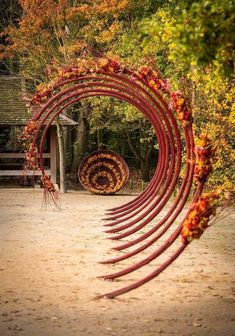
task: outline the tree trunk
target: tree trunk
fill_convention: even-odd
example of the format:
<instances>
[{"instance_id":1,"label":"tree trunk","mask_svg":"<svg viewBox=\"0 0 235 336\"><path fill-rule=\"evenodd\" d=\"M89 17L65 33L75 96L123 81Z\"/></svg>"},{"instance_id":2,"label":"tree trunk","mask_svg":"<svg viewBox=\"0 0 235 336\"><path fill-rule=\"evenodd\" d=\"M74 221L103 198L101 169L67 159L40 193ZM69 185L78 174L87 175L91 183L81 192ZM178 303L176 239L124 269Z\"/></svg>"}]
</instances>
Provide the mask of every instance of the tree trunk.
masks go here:
<instances>
[{"instance_id":1,"label":"tree trunk","mask_svg":"<svg viewBox=\"0 0 235 336\"><path fill-rule=\"evenodd\" d=\"M149 182L150 180L150 163L153 150L154 146L154 144L150 142L150 143L140 145L141 149L141 158L140 165L142 180L145 182Z\"/></svg>"},{"instance_id":2,"label":"tree trunk","mask_svg":"<svg viewBox=\"0 0 235 336\"><path fill-rule=\"evenodd\" d=\"M140 164L140 168L142 180L145 182L148 182L150 179L150 164L149 160L145 160L141 159Z\"/></svg>"},{"instance_id":3,"label":"tree trunk","mask_svg":"<svg viewBox=\"0 0 235 336\"><path fill-rule=\"evenodd\" d=\"M102 130L98 128L97 129L97 148L100 149L101 149L103 145L103 141Z\"/></svg>"},{"instance_id":4,"label":"tree trunk","mask_svg":"<svg viewBox=\"0 0 235 336\"><path fill-rule=\"evenodd\" d=\"M89 112L88 109L81 109L78 113L78 125L76 129L75 137L73 147L74 147L73 154L72 173L77 173L78 168L81 162L83 156L87 149L88 145L89 128L88 115Z\"/></svg>"},{"instance_id":5,"label":"tree trunk","mask_svg":"<svg viewBox=\"0 0 235 336\"><path fill-rule=\"evenodd\" d=\"M153 143L149 143L147 147L146 145L140 143L139 145L139 149L136 147L131 139L130 133L126 130L127 139L129 147L131 150L135 157L138 161L140 165L141 176L143 181L147 183L150 179L150 161L153 148Z\"/></svg>"},{"instance_id":6,"label":"tree trunk","mask_svg":"<svg viewBox=\"0 0 235 336\"><path fill-rule=\"evenodd\" d=\"M56 118L57 134L58 141L59 155L59 160L60 178L60 192L62 193L64 193L68 190L66 190L65 171L65 150L64 141L63 128L61 124L60 125L59 117Z\"/></svg>"}]
</instances>

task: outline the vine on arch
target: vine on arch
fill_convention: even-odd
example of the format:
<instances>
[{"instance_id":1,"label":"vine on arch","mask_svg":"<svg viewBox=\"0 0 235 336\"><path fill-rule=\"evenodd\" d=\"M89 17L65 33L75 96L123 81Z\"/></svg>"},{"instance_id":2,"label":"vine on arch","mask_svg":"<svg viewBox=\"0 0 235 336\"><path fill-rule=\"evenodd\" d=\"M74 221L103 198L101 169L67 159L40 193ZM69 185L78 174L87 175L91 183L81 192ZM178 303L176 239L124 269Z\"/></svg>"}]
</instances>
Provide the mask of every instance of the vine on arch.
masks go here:
<instances>
[{"instance_id":1,"label":"vine on arch","mask_svg":"<svg viewBox=\"0 0 235 336\"><path fill-rule=\"evenodd\" d=\"M180 91L171 92L169 82L161 78L158 73L147 66L134 70L128 68L111 59L102 58L98 59L77 60L75 64L59 69L51 67L48 69L53 75L51 82L39 86L31 101L31 108L37 107L37 111L25 129L23 136L27 145L26 160L26 167L32 169L42 169L42 181L46 194L56 201L55 188L45 172L42 153L44 141L48 130L55 118L67 107L83 99L94 96L102 96L115 97L131 104L141 111L152 123L159 147L159 155L154 175L148 187L138 196L133 200L121 206L108 210L105 227L109 228L105 232L115 234L109 239L118 240L128 237L144 228L146 232L138 237L113 248L118 251L133 247L131 251L125 253L118 257L100 262L104 264L115 263L130 258L146 249L157 242L161 236L166 237L164 242L146 258L118 272L100 277L106 279L114 279L130 273L142 267L158 257L174 243L178 245L174 253L163 263L151 273L142 279L123 288L101 295L110 298L118 296L136 288L151 280L170 265L183 251L193 239L199 238L208 225L210 218L214 214L219 195L215 193L202 194L204 185L212 168L212 160L214 149L208 135L202 134L195 141L192 127L193 123L192 113ZM151 228L146 227L158 215L168 202L174 191L176 195L165 216L157 221ZM192 200L186 215L179 217L189 197L192 188L195 188ZM35 143L46 120L47 124L42 133L39 149ZM175 222L180 217L180 224L176 225L173 232L169 235L168 230ZM182 180L178 179L184 159L184 174ZM37 160L38 151L40 155L39 166ZM142 246L135 247L140 242ZM181 155L184 150L186 155Z\"/></svg>"}]
</instances>

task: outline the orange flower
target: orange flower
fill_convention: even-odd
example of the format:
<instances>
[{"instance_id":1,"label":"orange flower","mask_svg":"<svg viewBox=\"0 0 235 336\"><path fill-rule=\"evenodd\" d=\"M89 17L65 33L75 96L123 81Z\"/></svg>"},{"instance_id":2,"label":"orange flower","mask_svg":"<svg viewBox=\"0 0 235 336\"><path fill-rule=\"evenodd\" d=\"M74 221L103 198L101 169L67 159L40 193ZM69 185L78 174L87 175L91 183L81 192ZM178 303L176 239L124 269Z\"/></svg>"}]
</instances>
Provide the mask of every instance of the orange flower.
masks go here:
<instances>
[{"instance_id":1,"label":"orange flower","mask_svg":"<svg viewBox=\"0 0 235 336\"><path fill-rule=\"evenodd\" d=\"M204 133L200 135L198 139L196 139L196 143L197 145L194 150L195 156L195 163L194 178L198 180L199 181L205 181L207 178L212 169L212 159L214 152L214 150L211 141L208 136Z\"/></svg>"},{"instance_id":2,"label":"orange flower","mask_svg":"<svg viewBox=\"0 0 235 336\"><path fill-rule=\"evenodd\" d=\"M98 61L98 66L101 68L105 68L108 64L109 63L108 59L102 58L101 57Z\"/></svg>"},{"instance_id":3,"label":"orange flower","mask_svg":"<svg viewBox=\"0 0 235 336\"><path fill-rule=\"evenodd\" d=\"M152 78L149 82L149 86L152 87L156 86L155 85L155 82Z\"/></svg>"},{"instance_id":4,"label":"orange flower","mask_svg":"<svg viewBox=\"0 0 235 336\"><path fill-rule=\"evenodd\" d=\"M44 174L41 178L42 184L44 189L49 192L55 192L56 190L54 185L51 181L48 175L46 174Z\"/></svg>"},{"instance_id":5,"label":"orange flower","mask_svg":"<svg viewBox=\"0 0 235 336\"><path fill-rule=\"evenodd\" d=\"M192 209L188 212L187 216L182 225L183 225L181 232L181 238L183 243L189 243L193 239L199 239L203 232L208 227L208 223L211 215L215 214L215 208L217 204L218 193L208 193L202 195L199 199L194 205Z\"/></svg>"},{"instance_id":6,"label":"orange flower","mask_svg":"<svg viewBox=\"0 0 235 336\"><path fill-rule=\"evenodd\" d=\"M140 76L144 78L146 76L151 72L151 69L147 66L143 66L139 71Z\"/></svg>"},{"instance_id":7,"label":"orange flower","mask_svg":"<svg viewBox=\"0 0 235 336\"><path fill-rule=\"evenodd\" d=\"M175 110L177 114L177 118L181 121L182 121L183 126L186 126L192 123L192 115L191 111L187 108L186 102L181 92L179 91L175 91L170 94L170 106L169 104L170 109L171 109Z\"/></svg>"},{"instance_id":8,"label":"orange flower","mask_svg":"<svg viewBox=\"0 0 235 336\"><path fill-rule=\"evenodd\" d=\"M38 164L37 160L38 152L37 146L30 144L29 147L28 151L25 153L26 163L25 168L28 169L36 170L38 168Z\"/></svg>"}]
</instances>

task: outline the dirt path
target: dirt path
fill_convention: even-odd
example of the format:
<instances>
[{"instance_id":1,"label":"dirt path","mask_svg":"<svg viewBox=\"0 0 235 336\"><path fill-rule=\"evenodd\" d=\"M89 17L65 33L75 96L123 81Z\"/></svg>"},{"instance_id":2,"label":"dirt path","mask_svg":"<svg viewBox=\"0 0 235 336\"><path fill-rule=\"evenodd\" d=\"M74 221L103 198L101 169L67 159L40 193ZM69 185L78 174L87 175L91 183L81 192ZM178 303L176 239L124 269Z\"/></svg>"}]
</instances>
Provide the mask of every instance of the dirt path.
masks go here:
<instances>
[{"instance_id":1,"label":"dirt path","mask_svg":"<svg viewBox=\"0 0 235 336\"><path fill-rule=\"evenodd\" d=\"M143 254L114 266L101 265L96 262L117 255L109 248L118 244L109 240L103 230L101 219L106 208L124 203L134 197L121 195L108 197L91 195L85 192L70 192L63 197L63 211L53 210L41 211L42 190L0 189L0 336L16 335L23 336L86 336L91 335L144 336L171 335L230 336L235 335L235 303L234 290L235 286L234 247L234 212L229 212L226 217L206 232L200 240L193 242L173 265L156 279L140 288L114 300L96 300L95 295L119 288L141 278L156 268L158 261L153 262L139 271L128 275L115 282L105 282L95 277L121 269L151 253L157 245ZM166 259L165 254L160 261Z\"/></svg>"}]
</instances>

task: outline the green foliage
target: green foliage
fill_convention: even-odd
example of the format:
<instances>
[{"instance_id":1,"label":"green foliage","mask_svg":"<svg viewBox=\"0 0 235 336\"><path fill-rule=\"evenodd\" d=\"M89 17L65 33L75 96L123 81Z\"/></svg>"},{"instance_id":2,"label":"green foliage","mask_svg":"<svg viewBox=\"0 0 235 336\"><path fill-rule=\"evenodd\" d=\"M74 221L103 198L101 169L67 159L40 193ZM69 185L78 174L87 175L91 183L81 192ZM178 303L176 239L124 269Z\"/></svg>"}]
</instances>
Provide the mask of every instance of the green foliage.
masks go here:
<instances>
[{"instance_id":1,"label":"green foliage","mask_svg":"<svg viewBox=\"0 0 235 336\"><path fill-rule=\"evenodd\" d=\"M141 128L142 132L137 141L141 144L154 142L155 136L153 129L150 122L144 118L142 113L133 106L129 104L114 98L100 97L97 97L88 99L91 109L91 113L89 117L90 125L90 132L95 133L99 130L103 130L104 133L110 131L117 134L121 134L125 142L126 136L126 132L130 132L132 135L137 132L139 135L140 133L139 131Z\"/></svg>"},{"instance_id":2,"label":"green foliage","mask_svg":"<svg viewBox=\"0 0 235 336\"><path fill-rule=\"evenodd\" d=\"M209 0L205 1L193 1L190 6L188 1L178 2L177 13L176 30L178 30L178 34L176 38L177 48L175 56L181 56L186 58L188 66L195 63L200 66L204 66L213 62L224 75L231 76L234 69L234 52L235 32L234 28L235 10L235 5L234 1L228 0ZM182 6L184 7L182 11Z\"/></svg>"},{"instance_id":3,"label":"green foliage","mask_svg":"<svg viewBox=\"0 0 235 336\"><path fill-rule=\"evenodd\" d=\"M223 190L234 190L235 171L234 167L235 151L235 125L233 119L233 101L235 92L235 88L229 80L222 77L219 73L207 68L205 71L201 71L195 69L188 74L188 76L195 84L197 88L194 107L194 116L197 127L195 130L196 134L202 133L208 133L216 146L216 156L214 162L214 169L209 180L210 186L215 187L219 185Z\"/></svg>"},{"instance_id":4,"label":"green foliage","mask_svg":"<svg viewBox=\"0 0 235 336\"><path fill-rule=\"evenodd\" d=\"M163 75L171 77L171 85L173 89L179 89L183 91L194 114L196 135L202 132L208 133L217 146L216 159L214 165L214 170L209 181L212 188L220 187L225 190L234 190L235 173L233 168L235 143L234 112L234 84L231 78L233 74L234 60L234 27L233 23L234 17L234 2L225 0L209 1L168 1L151 16L141 21L139 27L143 35L142 45L144 53L152 55L155 59Z\"/></svg>"},{"instance_id":5,"label":"green foliage","mask_svg":"<svg viewBox=\"0 0 235 336\"><path fill-rule=\"evenodd\" d=\"M227 77L231 78L234 68L234 53L235 31L234 27L235 11L235 5L234 1L228 0L200 0L196 1L169 1L152 16L145 21L144 28L145 34L147 35L144 44L145 48L149 49L153 49L155 44L160 44L163 49L167 48L167 58L174 63L178 63L179 69L187 71L193 66L203 67L213 63L221 73ZM154 48L159 51L159 45Z\"/></svg>"}]
</instances>

